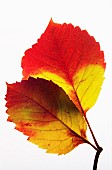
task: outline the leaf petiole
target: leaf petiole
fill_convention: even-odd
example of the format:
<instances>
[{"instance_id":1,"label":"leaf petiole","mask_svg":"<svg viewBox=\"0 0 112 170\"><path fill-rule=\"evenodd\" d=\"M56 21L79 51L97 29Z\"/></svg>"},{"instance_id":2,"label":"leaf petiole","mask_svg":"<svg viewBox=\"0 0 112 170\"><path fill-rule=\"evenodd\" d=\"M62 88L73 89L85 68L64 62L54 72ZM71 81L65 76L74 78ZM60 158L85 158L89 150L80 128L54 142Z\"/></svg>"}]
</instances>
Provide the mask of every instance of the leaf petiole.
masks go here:
<instances>
[{"instance_id":1,"label":"leaf petiole","mask_svg":"<svg viewBox=\"0 0 112 170\"><path fill-rule=\"evenodd\" d=\"M84 117L86 121L90 131L94 141L96 146L98 150L101 148L98 143L92 129L86 116L84 114Z\"/></svg>"},{"instance_id":2,"label":"leaf petiole","mask_svg":"<svg viewBox=\"0 0 112 170\"><path fill-rule=\"evenodd\" d=\"M96 139L92 129L86 116L84 115L86 121L92 136L96 146L95 146L89 142L87 143L89 144L97 151L95 157L93 166L93 170L97 170L97 167L99 156L103 149L104 148L100 147Z\"/></svg>"},{"instance_id":3,"label":"leaf petiole","mask_svg":"<svg viewBox=\"0 0 112 170\"><path fill-rule=\"evenodd\" d=\"M98 149L95 156L93 167L93 170L97 170L97 167L99 156L103 149L100 147L99 151Z\"/></svg>"}]
</instances>

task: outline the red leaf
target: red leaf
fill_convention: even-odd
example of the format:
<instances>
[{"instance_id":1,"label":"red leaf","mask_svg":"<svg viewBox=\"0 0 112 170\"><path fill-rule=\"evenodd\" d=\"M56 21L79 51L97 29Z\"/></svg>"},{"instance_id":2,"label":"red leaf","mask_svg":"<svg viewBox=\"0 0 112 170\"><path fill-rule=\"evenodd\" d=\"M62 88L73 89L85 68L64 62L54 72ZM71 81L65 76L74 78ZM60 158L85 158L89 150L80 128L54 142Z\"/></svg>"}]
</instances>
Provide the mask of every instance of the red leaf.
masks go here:
<instances>
[{"instance_id":1,"label":"red leaf","mask_svg":"<svg viewBox=\"0 0 112 170\"><path fill-rule=\"evenodd\" d=\"M35 78L39 77L44 79L51 80L59 86L63 88L63 89L78 108L81 112L86 113L86 111L92 107L95 103L99 94L104 77L103 78L105 66L104 59L104 55L100 48L99 43L95 41L94 37L90 36L86 30L82 30L78 27L75 27L71 24L56 24L51 20L47 28L44 33L38 41L38 43L34 44L31 49L28 49L25 53L25 55L22 60L22 64L24 79L28 79L29 75Z\"/></svg>"}]
</instances>

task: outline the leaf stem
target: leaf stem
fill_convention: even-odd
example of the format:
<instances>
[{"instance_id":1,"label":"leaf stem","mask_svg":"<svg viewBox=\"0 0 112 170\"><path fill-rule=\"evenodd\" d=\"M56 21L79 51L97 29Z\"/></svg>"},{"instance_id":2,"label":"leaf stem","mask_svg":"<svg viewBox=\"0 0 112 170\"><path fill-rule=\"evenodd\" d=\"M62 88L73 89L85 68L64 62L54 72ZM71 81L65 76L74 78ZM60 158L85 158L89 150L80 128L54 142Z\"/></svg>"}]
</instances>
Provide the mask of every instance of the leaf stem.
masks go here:
<instances>
[{"instance_id":1,"label":"leaf stem","mask_svg":"<svg viewBox=\"0 0 112 170\"><path fill-rule=\"evenodd\" d=\"M86 116L84 114L85 119L90 130L92 136L95 143L96 147L90 143L89 144L97 151L95 157L93 166L93 170L97 170L97 167L99 156L103 149L104 148L100 147L96 139L91 127L88 120Z\"/></svg>"},{"instance_id":2,"label":"leaf stem","mask_svg":"<svg viewBox=\"0 0 112 170\"><path fill-rule=\"evenodd\" d=\"M95 156L93 167L93 170L97 170L97 167L99 156L103 149L100 147L99 151L98 149Z\"/></svg>"},{"instance_id":3,"label":"leaf stem","mask_svg":"<svg viewBox=\"0 0 112 170\"><path fill-rule=\"evenodd\" d=\"M97 151L99 150L97 147L88 141L85 142L88 143L90 145Z\"/></svg>"},{"instance_id":4,"label":"leaf stem","mask_svg":"<svg viewBox=\"0 0 112 170\"><path fill-rule=\"evenodd\" d=\"M86 121L90 131L94 141L97 148L98 151L100 148L101 148L98 143L93 132L88 120L86 116L84 115Z\"/></svg>"},{"instance_id":5,"label":"leaf stem","mask_svg":"<svg viewBox=\"0 0 112 170\"><path fill-rule=\"evenodd\" d=\"M95 157L93 166L93 170L97 170L97 167L99 156L103 149L104 148L100 147L97 141L92 129L86 116L80 102L79 103L79 105L81 109L81 111L83 115L88 126L92 136L95 144L97 146L95 146L88 141L86 142L89 144L97 151ZM77 100L79 101L79 99L77 95L77 92L76 94Z\"/></svg>"}]
</instances>

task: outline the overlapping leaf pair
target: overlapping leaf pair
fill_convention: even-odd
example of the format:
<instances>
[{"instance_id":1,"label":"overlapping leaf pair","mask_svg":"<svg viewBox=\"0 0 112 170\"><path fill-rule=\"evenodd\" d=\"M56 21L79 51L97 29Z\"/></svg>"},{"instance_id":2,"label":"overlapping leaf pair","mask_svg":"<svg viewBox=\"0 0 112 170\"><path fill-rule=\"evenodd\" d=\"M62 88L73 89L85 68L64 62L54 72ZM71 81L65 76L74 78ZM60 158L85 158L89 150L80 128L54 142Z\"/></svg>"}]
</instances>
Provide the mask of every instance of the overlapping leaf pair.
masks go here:
<instances>
[{"instance_id":1,"label":"overlapping leaf pair","mask_svg":"<svg viewBox=\"0 0 112 170\"><path fill-rule=\"evenodd\" d=\"M49 25L36 44L33 45L32 48L27 50L22 60L23 76L24 76L23 81L12 84L7 84L7 93L6 97L7 103L7 113L9 114L8 121L13 121L16 125L16 129L22 132L26 135L29 136L28 140L42 148L46 149L50 153L66 154L67 153L80 144L89 142L86 136L87 124L85 119L87 110L89 110L95 103L99 94L104 77L103 77L105 68L104 55L100 48L99 44L95 41L94 37L90 36L85 30L82 31L79 27L75 27L71 24L58 24L54 23L51 18Z\"/></svg>"}]
</instances>

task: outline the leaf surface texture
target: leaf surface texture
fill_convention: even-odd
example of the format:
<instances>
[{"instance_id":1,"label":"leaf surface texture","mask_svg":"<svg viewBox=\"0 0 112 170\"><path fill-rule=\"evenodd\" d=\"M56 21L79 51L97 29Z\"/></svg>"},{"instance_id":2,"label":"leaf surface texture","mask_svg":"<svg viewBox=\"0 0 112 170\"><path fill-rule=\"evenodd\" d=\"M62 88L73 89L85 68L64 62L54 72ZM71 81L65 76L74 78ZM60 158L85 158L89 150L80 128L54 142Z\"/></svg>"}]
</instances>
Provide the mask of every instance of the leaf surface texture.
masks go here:
<instances>
[{"instance_id":1,"label":"leaf surface texture","mask_svg":"<svg viewBox=\"0 0 112 170\"><path fill-rule=\"evenodd\" d=\"M87 142L86 131L87 128L85 120L82 115L69 98L63 90L52 82L42 79L38 79L30 78L27 80L23 80L19 82L12 84L7 84L7 93L6 98L7 102L6 104L8 116L8 121L14 122L16 125L16 129L22 132L26 135L29 136L28 139L31 142L46 150L50 153L65 154L69 152L73 149L80 144Z\"/></svg>"},{"instance_id":2,"label":"leaf surface texture","mask_svg":"<svg viewBox=\"0 0 112 170\"><path fill-rule=\"evenodd\" d=\"M30 76L35 78L40 77L38 78L43 78L47 80L52 80L56 84L62 88L77 107L80 111L84 113L94 105L100 92L102 83L104 79L103 75L104 75L105 66L104 57L104 53L100 49L99 43L95 41L94 37L90 36L86 30L82 30L78 27L79 26L75 27L71 24L59 24L55 23L51 20L47 28L40 38L37 43L32 46L32 48L27 50L22 60L22 64L23 72L24 79L28 79Z\"/></svg>"}]
</instances>

